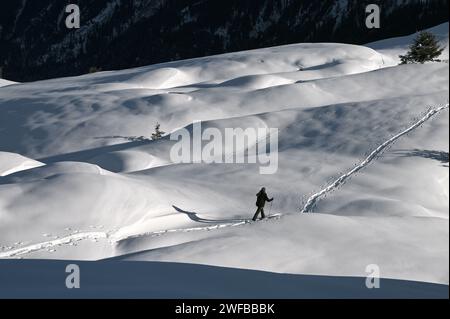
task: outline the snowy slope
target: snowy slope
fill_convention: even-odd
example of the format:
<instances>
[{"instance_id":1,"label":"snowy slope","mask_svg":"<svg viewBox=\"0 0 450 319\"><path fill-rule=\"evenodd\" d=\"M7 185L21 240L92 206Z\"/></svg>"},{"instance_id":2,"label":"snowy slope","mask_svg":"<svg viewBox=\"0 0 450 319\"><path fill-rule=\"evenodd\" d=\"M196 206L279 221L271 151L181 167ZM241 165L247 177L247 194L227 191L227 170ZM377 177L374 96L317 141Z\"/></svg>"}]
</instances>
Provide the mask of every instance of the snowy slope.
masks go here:
<instances>
[{"instance_id":1,"label":"snowy slope","mask_svg":"<svg viewBox=\"0 0 450 319\"><path fill-rule=\"evenodd\" d=\"M16 82L5 80L0 78L0 87L1 87L9 85L15 84Z\"/></svg>"},{"instance_id":2,"label":"snowy slope","mask_svg":"<svg viewBox=\"0 0 450 319\"><path fill-rule=\"evenodd\" d=\"M382 13L383 27L369 32L363 25L366 7L370 1L303 0L287 1L260 0L249 3L243 1L231 0L219 5L217 0L187 1L151 0L106 0L100 1L88 0L82 9L83 17L80 28L68 33L65 24L65 4L58 0L22 1L4 1L0 18L0 42L5 49L0 51L4 77L22 82L86 73L92 67L114 70L207 55L300 42L337 42L359 44L394 36L405 35L418 29L448 21L447 13L449 5L447 0L390 0L382 2ZM145 42L141 37L145 32ZM23 52L26 48L26 60Z\"/></svg>"},{"instance_id":3,"label":"snowy slope","mask_svg":"<svg viewBox=\"0 0 450 319\"><path fill-rule=\"evenodd\" d=\"M403 55L408 49L413 40L417 35L417 33L409 36L397 38L383 40L368 44L367 46L375 50L383 55L383 59L386 64L395 65L400 63L399 55ZM448 23L434 27L428 30L434 34L441 43L441 46L445 49L441 55L440 60L448 60L449 56L448 35L449 27Z\"/></svg>"},{"instance_id":4,"label":"snowy slope","mask_svg":"<svg viewBox=\"0 0 450 319\"><path fill-rule=\"evenodd\" d=\"M45 164L39 162L22 156L14 153L0 152L0 176L4 176L15 173L20 171L29 169L45 165Z\"/></svg>"},{"instance_id":5,"label":"snowy slope","mask_svg":"<svg viewBox=\"0 0 450 319\"><path fill-rule=\"evenodd\" d=\"M185 126L195 120L209 120L240 116L295 107L299 107L298 101L304 101L303 106L330 104L336 102L332 94L322 97L322 90L314 88L314 83L303 85L297 82L332 77L378 69L382 64L379 54L372 50L358 46L323 44L303 44L277 48L272 48L193 60L183 61L116 72L106 72L63 80L59 79L24 84L3 90L0 99L4 112L14 113L0 118L1 127L11 127L17 138L13 140L4 135L0 136L0 148L36 158L120 143L135 137L150 135L153 123L162 122L166 131ZM291 95L280 102L279 94ZM299 68L303 68L304 72L298 72ZM120 135L125 138L113 138ZM268 100L261 104L261 99ZM242 105L245 100L249 105ZM16 111L20 116L14 116Z\"/></svg>"},{"instance_id":6,"label":"snowy slope","mask_svg":"<svg viewBox=\"0 0 450 319\"><path fill-rule=\"evenodd\" d=\"M448 286L428 283L384 279L380 289L368 289L362 284L366 278L350 277L316 276L272 273L253 270L236 269L195 264L177 263L141 262L100 261L96 262L70 261L78 265L90 280L82 279L82 289L67 289L61 282L61 276L57 276L67 265L68 261L48 260L0 260L0 298L6 299L21 298L91 299L105 298L146 299L151 298L190 299L197 298L206 299L310 299L314 298L329 299L355 298L360 299L401 298L448 299ZM209 308L208 315L215 312Z\"/></svg>"},{"instance_id":7,"label":"snowy slope","mask_svg":"<svg viewBox=\"0 0 450 319\"><path fill-rule=\"evenodd\" d=\"M364 276L366 266L374 263L380 266L383 277L448 284L448 91L449 79L447 63L395 66L385 58L410 38L391 40L368 47L339 44L299 44L169 63L134 69L14 85L0 89L0 148L8 156L0 156L0 172L22 166L22 156L36 160L36 167L0 177L0 257L83 259L93 260L113 257L123 260L166 261L186 262L300 274ZM275 175L261 175L256 164L177 164L170 161L169 152L174 143L167 136L159 141L148 140L157 120L168 133L202 119L204 128L213 127L223 132L228 127L257 128L274 127L279 129L279 169ZM255 193L264 185L275 199L270 212L283 214L281 218L254 224L245 223L254 213ZM433 30L438 30L444 45L448 42L448 23ZM320 195L307 214L298 214L315 194ZM334 182L347 174L340 187L334 187Z\"/></svg>"}]
</instances>

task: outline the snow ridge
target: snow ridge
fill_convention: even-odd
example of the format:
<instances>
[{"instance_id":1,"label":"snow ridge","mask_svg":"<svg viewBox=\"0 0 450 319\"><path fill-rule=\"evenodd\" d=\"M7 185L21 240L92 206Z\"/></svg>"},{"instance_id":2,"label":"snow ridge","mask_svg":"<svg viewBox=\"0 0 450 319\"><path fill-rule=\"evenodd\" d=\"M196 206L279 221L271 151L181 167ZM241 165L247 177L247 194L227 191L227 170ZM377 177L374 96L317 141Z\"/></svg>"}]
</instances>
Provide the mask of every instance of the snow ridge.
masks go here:
<instances>
[{"instance_id":1,"label":"snow ridge","mask_svg":"<svg viewBox=\"0 0 450 319\"><path fill-rule=\"evenodd\" d=\"M157 237L166 234L184 232L205 231L209 231L221 229L229 227L234 227L252 224L251 220L243 219L233 223L228 223L218 224L206 227L200 227L173 229L169 229L155 232L143 233L120 238L115 238L113 232L83 232L74 234L61 238L31 245L0 253L0 258L9 258L62 245L67 245L78 241L87 240L109 239L112 244L125 240L142 237ZM386 141L379 146L366 158L358 165L348 172L342 175L326 187L310 197L302 209L300 213L311 213L317 201L326 194L336 189L344 183L354 174L363 169L367 166L383 152L388 146L392 145L395 141L417 128L430 119L439 113L449 108L449 103L430 110L421 118L406 129ZM267 221L273 219L278 220L286 214L276 214L264 220Z\"/></svg>"}]
</instances>

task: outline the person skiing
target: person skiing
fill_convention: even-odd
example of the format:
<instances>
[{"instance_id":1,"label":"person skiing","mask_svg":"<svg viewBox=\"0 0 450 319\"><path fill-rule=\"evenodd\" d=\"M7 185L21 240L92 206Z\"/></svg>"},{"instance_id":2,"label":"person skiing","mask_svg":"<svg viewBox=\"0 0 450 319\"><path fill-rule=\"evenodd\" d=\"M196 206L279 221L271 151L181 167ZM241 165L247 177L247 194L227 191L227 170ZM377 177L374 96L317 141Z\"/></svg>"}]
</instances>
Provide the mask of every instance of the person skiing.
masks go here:
<instances>
[{"instance_id":1,"label":"person skiing","mask_svg":"<svg viewBox=\"0 0 450 319\"><path fill-rule=\"evenodd\" d=\"M261 219L265 219L264 208L266 201L268 202L271 202L275 199L273 198L269 199L268 195L267 195L265 187L264 187L256 194L257 198L256 205L257 206L257 210L253 218L253 221L256 221L258 217L259 213L261 213Z\"/></svg>"}]
</instances>

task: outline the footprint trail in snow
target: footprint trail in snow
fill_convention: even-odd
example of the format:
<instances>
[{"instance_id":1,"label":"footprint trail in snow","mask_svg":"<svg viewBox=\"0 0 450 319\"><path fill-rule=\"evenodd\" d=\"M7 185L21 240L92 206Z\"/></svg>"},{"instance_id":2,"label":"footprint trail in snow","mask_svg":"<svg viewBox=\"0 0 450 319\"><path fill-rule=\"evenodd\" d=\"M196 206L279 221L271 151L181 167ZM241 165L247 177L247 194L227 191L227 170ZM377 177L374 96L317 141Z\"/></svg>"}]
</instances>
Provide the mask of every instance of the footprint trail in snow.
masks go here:
<instances>
[{"instance_id":1,"label":"footprint trail in snow","mask_svg":"<svg viewBox=\"0 0 450 319\"><path fill-rule=\"evenodd\" d=\"M100 239L109 239L112 245L124 240L142 237L156 237L167 234L181 232L209 231L222 229L229 227L235 227L253 224L252 220L243 219L239 222L216 224L211 226L162 230L162 231L143 233L120 238L113 236L116 231L106 232L77 232L71 235L59 238L54 237L55 239L14 249L11 247L6 251L0 252L0 258L13 258L22 255L46 249L50 253L55 251L54 247L65 245L73 245L77 242L85 240L89 240L96 242ZM309 197L301 211L303 213L307 213L311 212L317 202L326 194L338 188L343 184L353 175L366 167L398 139L414 130L439 113L449 108L449 103L433 109L428 112L422 117L406 129L386 141L380 145L372 152L363 161L348 172L339 177L326 187ZM283 214L276 214L265 220L277 220L282 218ZM92 225L91 228L97 228ZM50 234L46 234L50 238ZM65 229L70 231L70 228Z\"/></svg>"}]
</instances>

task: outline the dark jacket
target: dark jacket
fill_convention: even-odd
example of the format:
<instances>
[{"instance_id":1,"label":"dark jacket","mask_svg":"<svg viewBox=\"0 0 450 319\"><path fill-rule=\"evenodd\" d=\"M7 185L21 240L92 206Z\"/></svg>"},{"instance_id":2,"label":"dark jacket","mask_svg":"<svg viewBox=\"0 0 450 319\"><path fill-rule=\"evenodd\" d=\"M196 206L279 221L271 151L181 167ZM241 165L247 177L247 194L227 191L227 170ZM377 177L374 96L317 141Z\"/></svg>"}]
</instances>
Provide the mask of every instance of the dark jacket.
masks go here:
<instances>
[{"instance_id":1,"label":"dark jacket","mask_svg":"<svg viewBox=\"0 0 450 319\"><path fill-rule=\"evenodd\" d=\"M268 203L269 202L273 201L273 197L272 199L269 199L267 193L265 191L261 190L257 195L256 193L257 198L256 205L258 207L264 207L267 200Z\"/></svg>"}]
</instances>

